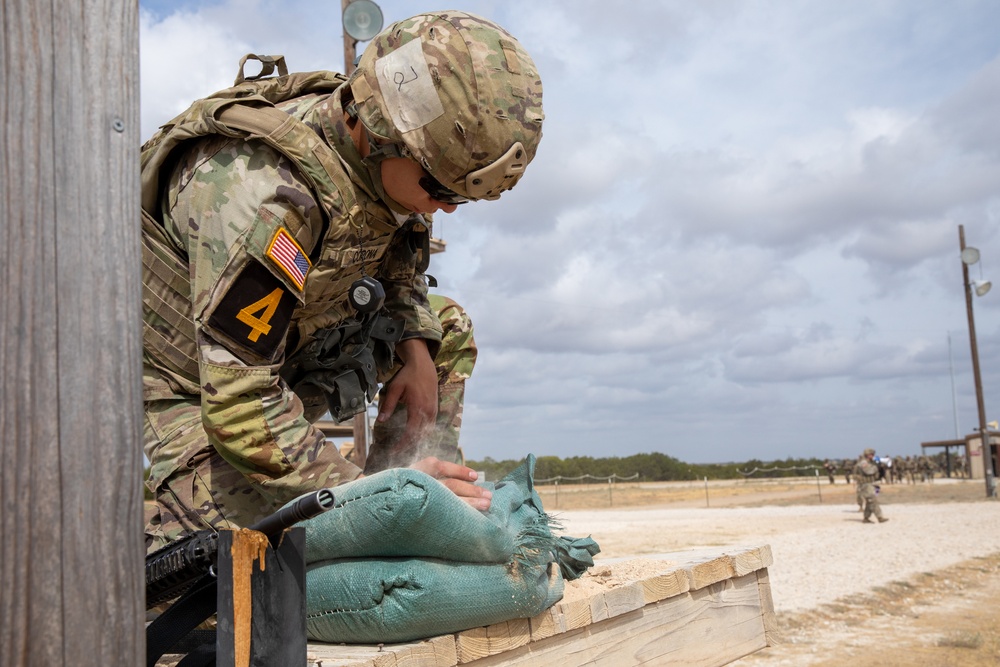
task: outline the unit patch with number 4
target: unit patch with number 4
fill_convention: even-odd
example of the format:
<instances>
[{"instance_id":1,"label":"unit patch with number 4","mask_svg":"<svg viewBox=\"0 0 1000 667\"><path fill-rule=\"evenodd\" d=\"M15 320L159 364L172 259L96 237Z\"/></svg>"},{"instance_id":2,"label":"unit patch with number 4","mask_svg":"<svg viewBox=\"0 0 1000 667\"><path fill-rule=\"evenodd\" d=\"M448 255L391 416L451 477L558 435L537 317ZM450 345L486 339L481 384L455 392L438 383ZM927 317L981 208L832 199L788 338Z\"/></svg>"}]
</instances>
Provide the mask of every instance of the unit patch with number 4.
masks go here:
<instances>
[{"instance_id":1,"label":"unit patch with number 4","mask_svg":"<svg viewBox=\"0 0 1000 667\"><path fill-rule=\"evenodd\" d=\"M264 266L256 261L251 261L229 288L227 292L208 320L208 325L215 330L223 333L235 343L268 360L272 360L276 351L286 335L296 303L296 297L287 291L286 286Z\"/></svg>"}]
</instances>

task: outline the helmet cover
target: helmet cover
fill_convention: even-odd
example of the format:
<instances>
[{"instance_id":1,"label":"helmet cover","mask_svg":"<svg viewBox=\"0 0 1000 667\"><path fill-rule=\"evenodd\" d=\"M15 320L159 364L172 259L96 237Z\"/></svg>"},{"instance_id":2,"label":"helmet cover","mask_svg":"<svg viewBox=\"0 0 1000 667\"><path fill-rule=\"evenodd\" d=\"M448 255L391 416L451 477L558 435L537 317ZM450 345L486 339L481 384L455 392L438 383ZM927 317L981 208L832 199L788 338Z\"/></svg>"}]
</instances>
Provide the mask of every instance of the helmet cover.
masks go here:
<instances>
[{"instance_id":1,"label":"helmet cover","mask_svg":"<svg viewBox=\"0 0 1000 667\"><path fill-rule=\"evenodd\" d=\"M418 161L429 174L445 187L469 199L497 199L501 192L513 187L536 152L544 116L541 103L542 85L533 61L518 41L497 24L478 16L455 10L418 15L391 25L370 42L349 82L357 113L366 128L376 139L400 146L402 153Z\"/></svg>"}]
</instances>

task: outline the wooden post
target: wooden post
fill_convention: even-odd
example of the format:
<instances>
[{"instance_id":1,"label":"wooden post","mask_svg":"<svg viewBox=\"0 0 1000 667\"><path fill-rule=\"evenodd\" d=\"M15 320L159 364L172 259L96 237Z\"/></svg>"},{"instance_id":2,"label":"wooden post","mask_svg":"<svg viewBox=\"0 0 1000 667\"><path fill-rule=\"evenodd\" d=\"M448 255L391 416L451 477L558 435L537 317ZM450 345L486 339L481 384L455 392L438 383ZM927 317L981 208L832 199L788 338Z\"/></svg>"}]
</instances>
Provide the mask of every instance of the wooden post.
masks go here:
<instances>
[{"instance_id":1,"label":"wooden post","mask_svg":"<svg viewBox=\"0 0 1000 667\"><path fill-rule=\"evenodd\" d=\"M369 448L368 435L368 416L366 407L365 411L354 416L352 420L353 442L354 445L353 456L354 463L363 470L367 460L367 453Z\"/></svg>"},{"instance_id":2,"label":"wooden post","mask_svg":"<svg viewBox=\"0 0 1000 667\"><path fill-rule=\"evenodd\" d=\"M352 422L354 451L353 449L353 458L355 464L364 469L367 460L368 440L367 410L354 416ZM356 50L358 41L349 35L346 29L343 30L344 61L343 73L349 76L355 69L354 62L357 54ZM342 0L342 17L352 0Z\"/></svg>"},{"instance_id":3,"label":"wooden post","mask_svg":"<svg viewBox=\"0 0 1000 667\"><path fill-rule=\"evenodd\" d=\"M286 530L277 540L279 546L272 548L262 534L251 531L221 531L219 541L218 574L218 604L217 666L225 667L305 666L307 655L305 578L305 529L300 526ZM261 550L257 551L253 538L258 538Z\"/></svg>"},{"instance_id":4,"label":"wooden post","mask_svg":"<svg viewBox=\"0 0 1000 667\"><path fill-rule=\"evenodd\" d=\"M3 0L0 48L0 119L3 123L0 156L0 305L0 565L0 665L135 665L144 664L140 328L138 7L135 1L71 0L55 3Z\"/></svg>"},{"instance_id":5,"label":"wooden post","mask_svg":"<svg viewBox=\"0 0 1000 667\"><path fill-rule=\"evenodd\" d=\"M972 301L972 290L969 278L968 265L965 260L966 245L963 225L958 225L963 276L973 369L976 394L978 418L978 424L982 446L985 484L987 497L995 497L997 492L992 461L992 448L990 444L986 422L982 383ZM978 252L974 262L978 260Z\"/></svg>"},{"instance_id":6,"label":"wooden post","mask_svg":"<svg viewBox=\"0 0 1000 667\"><path fill-rule=\"evenodd\" d=\"M343 73L349 76L355 69L354 63L356 56L357 41L347 33L347 29L343 29L343 35L344 57L344 68ZM342 0L342 17L352 0Z\"/></svg>"}]
</instances>

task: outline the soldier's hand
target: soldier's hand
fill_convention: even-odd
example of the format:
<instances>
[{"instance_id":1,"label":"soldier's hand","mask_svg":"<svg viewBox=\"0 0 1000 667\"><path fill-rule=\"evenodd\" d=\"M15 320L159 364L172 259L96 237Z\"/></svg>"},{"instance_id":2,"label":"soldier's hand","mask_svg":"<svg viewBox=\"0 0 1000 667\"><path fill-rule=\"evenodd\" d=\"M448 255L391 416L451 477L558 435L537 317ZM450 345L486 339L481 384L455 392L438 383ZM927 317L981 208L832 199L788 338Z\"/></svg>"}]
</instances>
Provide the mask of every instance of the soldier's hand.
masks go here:
<instances>
[{"instance_id":1,"label":"soldier's hand","mask_svg":"<svg viewBox=\"0 0 1000 667\"><path fill-rule=\"evenodd\" d=\"M384 394L380 399L377 420L382 423L390 418L398 403L402 402L406 407L407 423L400 441L395 445L395 449L403 451L414 447L425 433L434 427L438 404L438 389L436 368L423 339L414 338L405 340L397 344L396 350L404 365L388 383Z\"/></svg>"},{"instance_id":2,"label":"soldier's hand","mask_svg":"<svg viewBox=\"0 0 1000 667\"><path fill-rule=\"evenodd\" d=\"M478 510L485 511L489 509L492 495L490 491L474 484L478 476L475 470L459 464L443 461L432 456L418 461L410 467L428 474L437 479L460 498Z\"/></svg>"}]
</instances>

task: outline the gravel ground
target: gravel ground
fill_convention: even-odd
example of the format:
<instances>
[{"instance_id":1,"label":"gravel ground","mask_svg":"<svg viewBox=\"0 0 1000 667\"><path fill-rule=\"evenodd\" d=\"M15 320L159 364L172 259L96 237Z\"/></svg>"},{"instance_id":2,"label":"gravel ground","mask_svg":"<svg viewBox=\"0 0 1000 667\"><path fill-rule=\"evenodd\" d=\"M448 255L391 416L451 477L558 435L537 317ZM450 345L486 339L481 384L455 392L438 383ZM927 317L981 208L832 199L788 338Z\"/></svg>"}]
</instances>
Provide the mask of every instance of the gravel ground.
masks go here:
<instances>
[{"instance_id":1,"label":"gravel ground","mask_svg":"<svg viewBox=\"0 0 1000 667\"><path fill-rule=\"evenodd\" d=\"M580 536L591 534L603 549L597 560L661 554L695 548L770 545L775 560L769 572L776 612L806 611L847 595L867 592L878 586L936 570L973 558L1000 552L1000 502L951 502L936 504L885 504L882 511L891 520L882 524L863 524L855 504L710 508L571 510L556 513L567 535Z\"/></svg>"}]
</instances>

